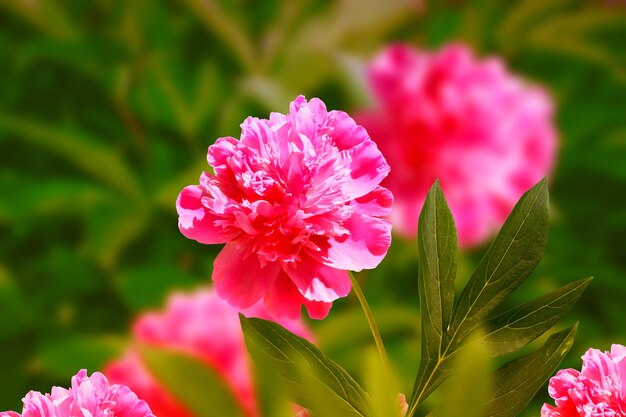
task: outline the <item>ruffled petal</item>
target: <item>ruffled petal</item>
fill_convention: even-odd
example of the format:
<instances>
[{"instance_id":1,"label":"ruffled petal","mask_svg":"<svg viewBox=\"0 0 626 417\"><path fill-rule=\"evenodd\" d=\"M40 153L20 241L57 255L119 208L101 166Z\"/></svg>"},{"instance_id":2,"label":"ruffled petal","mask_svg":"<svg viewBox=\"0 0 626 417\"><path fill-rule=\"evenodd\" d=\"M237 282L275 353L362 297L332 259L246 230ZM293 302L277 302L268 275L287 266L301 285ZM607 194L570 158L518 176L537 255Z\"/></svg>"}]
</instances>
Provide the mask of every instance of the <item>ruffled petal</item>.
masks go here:
<instances>
[{"instance_id":1,"label":"ruffled petal","mask_svg":"<svg viewBox=\"0 0 626 417\"><path fill-rule=\"evenodd\" d=\"M231 236L225 235L223 230L220 226L215 227L215 221L219 219L213 215L203 206L202 202L203 192L201 186L188 186L183 189L178 197L176 204L177 210L179 217L179 228L182 234L188 238L192 239L204 244L217 244L227 242Z\"/></svg>"},{"instance_id":2,"label":"ruffled petal","mask_svg":"<svg viewBox=\"0 0 626 417\"><path fill-rule=\"evenodd\" d=\"M286 266L286 271L289 276L305 299L310 301L314 301L330 303L338 298L347 296L351 288L351 282L347 271L333 268L325 265L307 255L303 255L298 263L293 265Z\"/></svg>"},{"instance_id":3,"label":"ruffled petal","mask_svg":"<svg viewBox=\"0 0 626 417\"><path fill-rule=\"evenodd\" d=\"M277 276L280 266L277 262L272 262L261 265L258 256L243 245L239 246L235 241L226 245L215 259L212 277L214 281L218 295L232 305L242 309L250 307L260 299L264 297Z\"/></svg>"},{"instance_id":4,"label":"ruffled petal","mask_svg":"<svg viewBox=\"0 0 626 417\"><path fill-rule=\"evenodd\" d=\"M337 269L357 271L375 268L384 258L391 243L391 223L384 219L363 215L359 213L355 213L344 223L344 227L350 231L350 235L340 238L329 239L330 248L322 259L325 264Z\"/></svg>"}]
</instances>

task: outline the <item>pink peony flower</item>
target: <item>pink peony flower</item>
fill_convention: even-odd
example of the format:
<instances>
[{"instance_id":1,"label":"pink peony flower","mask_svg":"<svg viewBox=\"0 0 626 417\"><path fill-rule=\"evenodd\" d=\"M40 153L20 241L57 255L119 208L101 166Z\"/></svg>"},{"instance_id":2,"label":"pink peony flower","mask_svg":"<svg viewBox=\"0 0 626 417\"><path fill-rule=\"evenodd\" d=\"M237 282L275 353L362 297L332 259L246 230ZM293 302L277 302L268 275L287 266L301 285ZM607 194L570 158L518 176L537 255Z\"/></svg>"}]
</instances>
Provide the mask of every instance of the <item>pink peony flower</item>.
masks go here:
<instances>
[{"instance_id":1,"label":"pink peony flower","mask_svg":"<svg viewBox=\"0 0 626 417\"><path fill-rule=\"evenodd\" d=\"M430 185L438 178L457 224L460 245L465 247L481 243L500 227L521 195L550 171L555 153L556 137L552 122L552 104L546 93L541 89L529 86L508 72L503 62L495 57L480 61L463 45L450 45L435 53L417 51L406 45L396 44L381 52L371 64L368 71L369 81L378 105L377 109L362 113L357 119L377 143L392 168L391 176L382 184L393 192L395 197L391 219L395 230L412 239L417 232L418 216Z\"/></svg>"},{"instance_id":2,"label":"pink peony flower","mask_svg":"<svg viewBox=\"0 0 626 417\"><path fill-rule=\"evenodd\" d=\"M613 344L610 352L602 352L596 349L589 349L582 358L583 363L581 372L573 369L560 370L555 376L550 379L548 393L555 401L556 406L544 404L541 411L542 417L574 417L578 416L591 417L615 417L626 416L626 346Z\"/></svg>"},{"instance_id":3,"label":"pink peony flower","mask_svg":"<svg viewBox=\"0 0 626 417\"><path fill-rule=\"evenodd\" d=\"M391 242L389 221L378 217L388 215L393 197L390 192L378 185L390 169L366 130L342 111L327 111L322 101L313 98L309 103L300 95L291 105L289 114L271 113L269 120L249 117L244 121L240 140L231 137L221 138L208 149L208 161L216 174L202 173L199 184L184 188L177 200L180 230L187 237L205 244L227 243L214 261L213 279L219 296L238 308L248 308L262 298L270 316L298 318L303 304L311 317L319 319L326 317L334 300L349 293L351 284L347 270L374 268L384 257Z\"/></svg>"},{"instance_id":4,"label":"pink peony flower","mask_svg":"<svg viewBox=\"0 0 626 417\"><path fill-rule=\"evenodd\" d=\"M97 372L88 377L85 369L72 378L72 387L68 389L53 387L50 394L43 394L31 390L23 399L24 406L22 412L21 417L76 417L80 416L89 417L154 417L147 403L140 399L126 386L109 383L104 375ZM9 411L0 413L0 417L20 417L20 413Z\"/></svg>"},{"instance_id":5,"label":"pink peony flower","mask_svg":"<svg viewBox=\"0 0 626 417\"><path fill-rule=\"evenodd\" d=\"M175 294L171 296L164 311L147 313L139 317L133 327L133 336L138 342L175 349L195 357L214 369L231 389L247 416L258 416L250 365L238 316L238 311L217 296L213 289L205 289L189 294ZM139 354L131 349L120 359L109 364L104 371L110 380L127 385L148 402L158 417L193 417L192 413L184 408L173 396L152 377L142 362ZM294 333L310 339L310 334L301 322L296 320L283 319L278 322ZM269 319L261 302L242 312L245 316Z\"/></svg>"}]
</instances>

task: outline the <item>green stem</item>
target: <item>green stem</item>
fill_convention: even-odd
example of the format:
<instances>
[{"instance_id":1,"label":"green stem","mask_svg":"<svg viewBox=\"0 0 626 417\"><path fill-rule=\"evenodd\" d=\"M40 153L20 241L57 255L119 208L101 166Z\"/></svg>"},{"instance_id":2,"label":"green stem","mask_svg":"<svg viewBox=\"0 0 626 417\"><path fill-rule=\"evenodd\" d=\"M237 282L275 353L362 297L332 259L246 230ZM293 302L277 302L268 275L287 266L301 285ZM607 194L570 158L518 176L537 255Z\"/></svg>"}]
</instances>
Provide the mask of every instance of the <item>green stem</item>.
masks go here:
<instances>
[{"instance_id":1,"label":"green stem","mask_svg":"<svg viewBox=\"0 0 626 417\"><path fill-rule=\"evenodd\" d=\"M349 273L354 291L360 303L365 315L372 334L384 368L388 375L391 375L391 369L389 360L381 337L373 316L371 310L354 274L350 270Z\"/></svg>"}]
</instances>

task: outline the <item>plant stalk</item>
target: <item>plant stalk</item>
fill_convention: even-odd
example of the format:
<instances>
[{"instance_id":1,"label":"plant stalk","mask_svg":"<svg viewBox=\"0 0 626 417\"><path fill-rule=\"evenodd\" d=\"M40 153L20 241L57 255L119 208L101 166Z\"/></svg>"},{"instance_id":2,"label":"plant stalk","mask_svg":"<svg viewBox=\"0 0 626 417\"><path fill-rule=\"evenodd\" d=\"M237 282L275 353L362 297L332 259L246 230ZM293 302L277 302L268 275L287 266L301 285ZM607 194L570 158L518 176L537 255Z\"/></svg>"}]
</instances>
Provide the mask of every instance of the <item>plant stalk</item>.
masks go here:
<instances>
[{"instance_id":1,"label":"plant stalk","mask_svg":"<svg viewBox=\"0 0 626 417\"><path fill-rule=\"evenodd\" d=\"M391 368L389 360L381 337L370 308L357 280L352 271L349 271L351 281L354 292L358 299L364 312L366 318L376 345L383 366L388 375L391 375Z\"/></svg>"}]
</instances>

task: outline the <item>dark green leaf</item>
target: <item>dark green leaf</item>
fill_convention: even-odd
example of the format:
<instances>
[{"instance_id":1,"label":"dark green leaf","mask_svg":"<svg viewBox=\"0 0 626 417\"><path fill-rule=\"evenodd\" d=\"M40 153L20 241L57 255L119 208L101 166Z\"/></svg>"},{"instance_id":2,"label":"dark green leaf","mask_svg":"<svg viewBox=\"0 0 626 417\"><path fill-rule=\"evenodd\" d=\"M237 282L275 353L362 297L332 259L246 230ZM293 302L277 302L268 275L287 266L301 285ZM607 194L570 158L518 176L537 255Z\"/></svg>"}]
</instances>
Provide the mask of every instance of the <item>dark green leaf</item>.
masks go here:
<instances>
[{"instance_id":1,"label":"dark green leaf","mask_svg":"<svg viewBox=\"0 0 626 417\"><path fill-rule=\"evenodd\" d=\"M457 234L453 218L437 180L431 188L427 196L419 219L418 250L419 267L418 284L422 314L422 359L418 373L417 386L423 386L427 384L424 378L428 378L432 371L443 358L444 350L442 345L444 341L444 333L448 326L453 306L456 269Z\"/></svg>"},{"instance_id":2,"label":"dark green leaf","mask_svg":"<svg viewBox=\"0 0 626 417\"><path fill-rule=\"evenodd\" d=\"M545 178L523 195L506 221L494 242L485 255L463 291L454 311L450 328L451 339L461 340L479 324L490 312L522 283L533 270L542 257L547 240L548 224L548 201L547 180Z\"/></svg>"},{"instance_id":3,"label":"dark green leaf","mask_svg":"<svg viewBox=\"0 0 626 417\"><path fill-rule=\"evenodd\" d=\"M516 416L531 399L557 367L572 346L577 328L577 324L570 328L550 336L542 348L532 353L506 364L497 370L494 376L494 385L495 389L491 400L486 403L487 416L501 417Z\"/></svg>"},{"instance_id":4,"label":"dark green leaf","mask_svg":"<svg viewBox=\"0 0 626 417\"><path fill-rule=\"evenodd\" d=\"M142 358L150 371L166 389L170 393L183 405L197 417L243 417L244 414L238 402L234 397L232 392L226 385L224 380L214 370L195 358L182 353L166 349L143 346L140 350Z\"/></svg>"},{"instance_id":5,"label":"dark green leaf","mask_svg":"<svg viewBox=\"0 0 626 417\"><path fill-rule=\"evenodd\" d=\"M295 402L309 409L315 409L316 405L309 395L306 388L310 385L312 381L316 381L316 394L328 396L332 401L336 416L368 416L367 395L363 390L344 369L328 358L312 344L304 339L293 334L274 322L253 318L247 318L240 315L241 322L247 345L251 346L251 353L261 353L266 356L263 360L271 359L276 371L282 376Z\"/></svg>"},{"instance_id":6,"label":"dark green leaf","mask_svg":"<svg viewBox=\"0 0 626 417\"><path fill-rule=\"evenodd\" d=\"M566 285L546 295L524 304L493 318L486 323L486 327L492 329L485 337L486 348L492 358L519 350L553 326L559 319L565 315L578 300L593 278L586 278Z\"/></svg>"}]
</instances>

